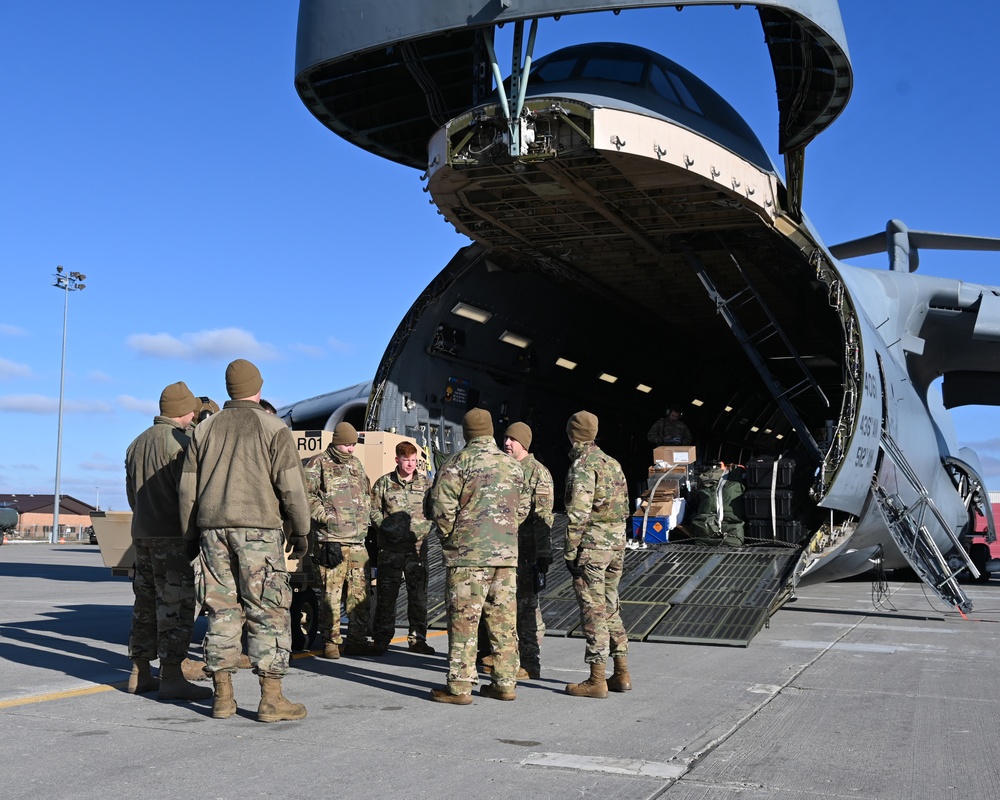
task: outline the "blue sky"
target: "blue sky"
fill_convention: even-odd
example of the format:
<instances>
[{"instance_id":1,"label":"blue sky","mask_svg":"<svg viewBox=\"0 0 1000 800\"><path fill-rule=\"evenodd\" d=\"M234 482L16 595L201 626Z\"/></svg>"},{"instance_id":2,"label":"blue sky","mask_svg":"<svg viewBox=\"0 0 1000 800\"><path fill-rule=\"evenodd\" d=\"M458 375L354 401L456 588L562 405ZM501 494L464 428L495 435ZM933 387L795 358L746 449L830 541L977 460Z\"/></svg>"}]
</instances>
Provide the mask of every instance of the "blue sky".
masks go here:
<instances>
[{"instance_id":1,"label":"blue sky","mask_svg":"<svg viewBox=\"0 0 1000 800\"><path fill-rule=\"evenodd\" d=\"M443 221L420 188L419 174L353 148L314 120L293 92L297 3L251 0L237 3L37 0L0 3L0 160L0 269L3 305L0 330L0 492L53 492L64 294L51 286L56 264L86 274L87 289L70 295L61 491L102 507L125 508L122 464L126 445L151 422L162 386L182 379L197 393L225 400L224 366L236 356L254 360L264 373L264 396L278 406L371 378L392 331L417 295L466 240ZM926 0L897 3L844 0L841 5L855 74L854 94L844 114L806 152L804 209L829 245L883 230L888 218L900 218L911 228L1000 237L994 192L1000 171L998 94L1000 5L984 1L945 6ZM776 160L777 113L770 64L755 10L748 6L591 15L541 22L535 56L578 41L629 41L662 52L706 80L739 110ZM979 450L991 489L1000 490L1000 411L976 408L955 412L959 441ZM920 272L1000 284L1000 254L957 254L925 251ZM857 262L884 269L884 255Z\"/></svg>"}]
</instances>

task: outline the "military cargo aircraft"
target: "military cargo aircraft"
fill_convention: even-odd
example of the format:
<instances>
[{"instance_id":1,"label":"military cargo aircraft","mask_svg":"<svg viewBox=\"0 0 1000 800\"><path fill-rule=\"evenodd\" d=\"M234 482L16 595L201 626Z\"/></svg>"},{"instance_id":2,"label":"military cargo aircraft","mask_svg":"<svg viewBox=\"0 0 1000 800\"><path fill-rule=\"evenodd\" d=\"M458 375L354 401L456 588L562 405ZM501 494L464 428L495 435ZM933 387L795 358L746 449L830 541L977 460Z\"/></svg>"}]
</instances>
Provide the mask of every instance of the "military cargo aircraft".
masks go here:
<instances>
[{"instance_id":1,"label":"military cargo aircraft","mask_svg":"<svg viewBox=\"0 0 1000 800\"><path fill-rule=\"evenodd\" d=\"M882 234L828 247L801 210L806 146L841 114L851 95L853 74L837 0L775 0L755 3L775 75L784 179L750 127L714 89L662 54L622 42L583 43L535 57L537 27L565 14L724 4L545 0L385 1L364 8L335 0L301 0L295 86L307 109L330 130L371 153L420 170L431 200L452 226L472 240L434 277L398 326L372 382L283 409L293 427L327 427L354 413L358 427L412 435L436 456L462 447L461 417L473 405L488 408L498 424L521 419L535 428L538 456L558 475L566 464L565 420L582 407L600 416L600 446L619 459L638 487L651 463L647 430L667 402L683 404L701 461L744 464L763 456L795 465L796 479L770 482L770 519L733 552L703 552L682 585L685 598L711 573L725 599L705 599L738 615L767 584L768 603L798 583L828 581L880 567L911 568L947 603L965 612L972 608L958 576L987 577L992 565L986 544L971 544L977 515L986 516L989 542L996 536L976 454L957 445L947 408L970 404L1000 405L1000 288L916 274L920 248L1000 250L1000 240L916 231L893 219ZM729 590L740 558L780 545L788 557L767 563L735 601ZM513 26L512 72L505 80L493 42L498 25ZM883 250L890 269L858 268L844 261ZM679 569L680 556L657 555L662 576ZM660 619L648 623L647 638L669 638ZM774 507L787 501L797 511L782 516Z\"/></svg>"}]
</instances>

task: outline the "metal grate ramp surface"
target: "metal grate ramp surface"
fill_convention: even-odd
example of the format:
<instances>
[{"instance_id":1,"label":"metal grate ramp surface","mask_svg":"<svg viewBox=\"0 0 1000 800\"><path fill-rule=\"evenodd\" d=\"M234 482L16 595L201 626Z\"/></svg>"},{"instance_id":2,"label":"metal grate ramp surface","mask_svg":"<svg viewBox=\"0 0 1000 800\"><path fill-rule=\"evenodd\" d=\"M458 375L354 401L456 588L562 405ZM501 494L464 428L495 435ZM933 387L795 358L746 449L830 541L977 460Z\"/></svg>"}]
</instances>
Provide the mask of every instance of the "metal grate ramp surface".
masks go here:
<instances>
[{"instance_id":1,"label":"metal grate ramp surface","mask_svg":"<svg viewBox=\"0 0 1000 800\"><path fill-rule=\"evenodd\" d=\"M624 573L619 589L622 618L631 640L640 641L713 644L747 646L790 590L789 578L800 550L788 547L757 546L729 548L684 544L668 544L626 551ZM558 557L548 573L549 583L540 598L540 607L548 636L581 637L579 608L568 573ZM430 558L429 627L444 629L448 626L444 601L444 571L437 559ZM406 625L404 589L399 600L397 624Z\"/></svg>"}]
</instances>

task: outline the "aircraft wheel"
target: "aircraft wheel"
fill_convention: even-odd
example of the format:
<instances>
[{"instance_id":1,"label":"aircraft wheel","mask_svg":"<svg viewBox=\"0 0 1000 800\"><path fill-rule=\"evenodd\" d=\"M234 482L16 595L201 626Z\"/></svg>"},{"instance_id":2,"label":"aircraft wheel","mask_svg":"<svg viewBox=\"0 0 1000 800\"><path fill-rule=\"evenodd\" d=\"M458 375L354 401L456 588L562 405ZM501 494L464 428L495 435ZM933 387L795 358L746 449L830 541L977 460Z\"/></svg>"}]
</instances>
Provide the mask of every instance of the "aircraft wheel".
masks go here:
<instances>
[{"instance_id":1,"label":"aircraft wheel","mask_svg":"<svg viewBox=\"0 0 1000 800\"><path fill-rule=\"evenodd\" d=\"M973 563L980 572L980 577L975 581L978 583L987 583L990 579L990 573L986 572L986 566L991 557L988 545L981 543L976 543L971 546L970 551L970 556Z\"/></svg>"},{"instance_id":2,"label":"aircraft wheel","mask_svg":"<svg viewBox=\"0 0 1000 800\"><path fill-rule=\"evenodd\" d=\"M296 651L309 650L316 636L318 628L319 606L315 592L310 588L305 588L294 593L290 610L291 624L291 639L292 649Z\"/></svg>"}]
</instances>

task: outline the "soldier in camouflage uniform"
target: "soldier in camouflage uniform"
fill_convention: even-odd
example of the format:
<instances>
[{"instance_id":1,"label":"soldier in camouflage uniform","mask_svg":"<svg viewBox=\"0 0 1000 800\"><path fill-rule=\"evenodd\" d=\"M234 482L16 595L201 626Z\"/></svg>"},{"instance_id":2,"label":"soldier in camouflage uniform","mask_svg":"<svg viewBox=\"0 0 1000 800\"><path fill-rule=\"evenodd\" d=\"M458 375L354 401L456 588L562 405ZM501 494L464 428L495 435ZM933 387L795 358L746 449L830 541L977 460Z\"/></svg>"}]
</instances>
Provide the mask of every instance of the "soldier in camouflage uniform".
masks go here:
<instances>
[{"instance_id":1,"label":"soldier in camouflage uniform","mask_svg":"<svg viewBox=\"0 0 1000 800\"><path fill-rule=\"evenodd\" d=\"M678 409L668 406L666 410L666 416L656 421L650 429L647 437L649 442L656 446L670 445L687 446L693 444L693 438L689 428L682 420L682 412Z\"/></svg>"},{"instance_id":2,"label":"soldier in camouflage uniform","mask_svg":"<svg viewBox=\"0 0 1000 800\"><path fill-rule=\"evenodd\" d=\"M382 652L387 649L395 630L396 604L401 582L405 580L407 594L408 650L423 654L434 654L434 649L426 643L427 621L427 536L431 526L423 511L424 496L429 486L425 471L418 468L418 449L410 441L398 443L395 449L396 469L378 479L372 489L372 523L377 529L378 557L378 588L373 632L374 646Z\"/></svg>"},{"instance_id":3,"label":"soldier in camouflage uniform","mask_svg":"<svg viewBox=\"0 0 1000 800\"><path fill-rule=\"evenodd\" d=\"M517 607L517 627L520 663L519 679L540 677L540 646L545 630L540 611L535 585L536 572L545 575L552 561L551 532L553 521L553 480L550 471L529 453L533 432L524 422L515 422L506 429L503 441L504 451L519 461L525 476L525 488L530 498L530 510L527 518L519 527L518 536Z\"/></svg>"},{"instance_id":4,"label":"soldier in camouflage uniform","mask_svg":"<svg viewBox=\"0 0 1000 800\"><path fill-rule=\"evenodd\" d=\"M482 696L514 701L519 664L516 625L516 571L518 551L517 530L530 510L530 494L524 490L524 473L516 461L499 450L493 437L493 421L488 411L478 408L470 410L463 419L465 447L442 465L427 496L427 515L436 527L442 544L446 573L449 645L449 669L446 688L431 690L432 701L465 705L472 702L472 686L479 681L475 666L478 622L484 614L494 654L493 683L481 689Z\"/></svg>"},{"instance_id":5,"label":"soldier in camouflage uniform","mask_svg":"<svg viewBox=\"0 0 1000 800\"><path fill-rule=\"evenodd\" d=\"M619 463L601 450L594 441L598 428L598 418L589 412L580 410L568 420L567 433L572 444L571 463L566 481L565 504L568 521L565 552L566 565L573 578L573 585L580 605L582 629L586 638L585 662L590 665L591 677L580 684L568 684L565 691L574 696L606 698L609 691L626 691L632 689L627 664L628 639L620 614L618 588L623 570L626 525L629 509L626 480ZM614 674L610 679L606 677L606 663L609 656L614 659Z\"/></svg>"},{"instance_id":6,"label":"soldier in camouflage uniform","mask_svg":"<svg viewBox=\"0 0 1000 800\"><path fill-rule=\"evenodd\" d=\"M255 365L239 358L226 368L227 390L231 398L220 411L197 424L184 463L178 495L185 538L200 546L205 576L208 629L205 640L206 670L212 674L215 691L212 712L213 718L230 718L236 711L231 678L240 663L243 624L245 615L250 660L262 690L256 718L264 723L305 718L305 706L287 701L282 692L282 680L288 669L291 641L289 609L292 595L285 559L286 545L292 558L301 559L307 552L310 521L303 469L291 433L282 421L258 405L263 381ZM287 522L290 532L286 540L283 527Z\"/></svg>"},{"instance_id":7,"label":"soldier in camouflage uniform","mask_svg":"<svg viewBox=\"0 0 1000 800\"><path fill-rule=\"evenodd\" d=\"M178 504L178 486L185 453L190 440L186 431L195 414L197 401L184 382L178 382L164 388L159 401L160 415L155 417L153 425L130 444L125 458L127 498L133 513L131 531L135 551L134 604L129 649L133 667L128 686L129 693L144 693L158 686L150 671L150 661L160 658L159 700L194 700L208 698L213 693L206 687L198 687L185 680L182 670L194 627L195 599L194 571L182 535Z\"/></svg>"},{"instance_id":8,"label":"soldier in camouflage uniform","mask_svg":"<svg viewBox=\"0 0 1000 800\"><path fill-rule=\"evenodd\" d=\"M323 657L337 660L342 655L379 655L376 649L367 642L366 636L370 618L370 599L367 571L369 558L365 540L371 520L371 487L362 463L353 453L358 440L357 430L349 423L341 422L335 428L331 443L325 451L312 458L306 465L307 490L316 541L315 561L319 565L324 588L320 611L319 627L325 643ZM345 582L348 590L344 599L348 621L347 642L342 639L340 607Z\"/></svg>"}]
</instances>

